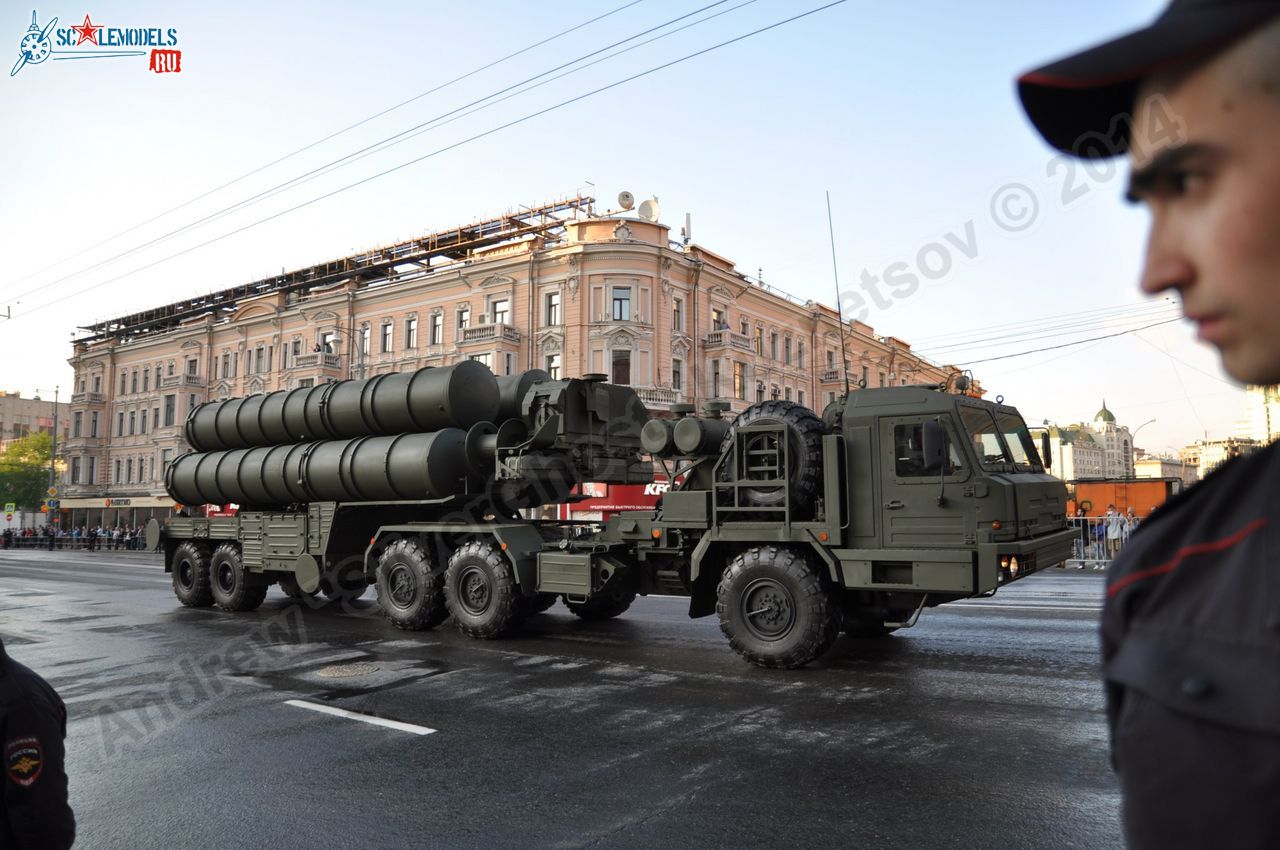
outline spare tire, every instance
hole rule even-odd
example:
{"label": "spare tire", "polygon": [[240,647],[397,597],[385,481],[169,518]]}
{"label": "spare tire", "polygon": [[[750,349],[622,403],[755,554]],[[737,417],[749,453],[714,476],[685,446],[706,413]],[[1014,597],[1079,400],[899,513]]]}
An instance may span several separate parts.
{"label": "spare tire", "polygon": [[[772,400],[750,406],[736,418],[721,446],[721,455],[724,459],[734,445],[738,430],[744,426],[772,424],[786,426],[788,467],[786,476],[790,486],[792,513],[809,514],[822,486],[822,438],[830,429],[807,407],[793,402]],[[765,432],[745,438],[744,448],[750,452],[765,452],[745,460],[740,458],[734,463],[725,462],[721,472],[721,479],[748,481],[753,478],[774,479],[775,475],[766,464],[755,465],[753,459],[767,460],[769,452],[778,449],[776,432]],[[786,489],[777,485],[739,488],[743,502],[754,507],[783,507],[786,496]]]}

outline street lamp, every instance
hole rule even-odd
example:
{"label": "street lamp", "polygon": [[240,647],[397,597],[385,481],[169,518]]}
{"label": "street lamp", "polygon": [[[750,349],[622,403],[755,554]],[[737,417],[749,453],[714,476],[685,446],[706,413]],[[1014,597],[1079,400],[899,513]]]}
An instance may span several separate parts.
{"label": "street lamp", "polygon": [[1130,448],[1130,477],[1136,477],[1136,472],[1133,457],[1136,450],[1136,439],[1139,431],[1148,424],[1158,421],[1154,418],[1141,424],[1131,433]]}

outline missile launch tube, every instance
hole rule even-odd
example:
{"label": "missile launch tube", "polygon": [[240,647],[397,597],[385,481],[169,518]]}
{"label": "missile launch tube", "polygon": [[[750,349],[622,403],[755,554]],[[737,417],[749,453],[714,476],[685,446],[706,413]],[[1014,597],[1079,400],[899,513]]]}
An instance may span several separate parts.
{"label": "missile launch tube", "polygon": [[470,470],[466,457],[463,430],[449,428],[431,433],[413,433],[390,436],[369,436],[350,439],[185,454],[173,462],[165,474],[167,492],[180,504],[235,504],[260,507],[317,501],[372,502],[445,498],[462,493]]}
{"label": "missile launch tube", "polygon": [[464,428],[497,418],[500,397],[498,382],[489,369],[477,361],[466,360],[449,367],[428,368],[409,373],[389,373],[361,381],[351,380],[203,404],[191,412],[184,426],[184,437],[195,450],[204,452],[284,445],[370,436],[434,432],[450,428]]}
{"label": "missile launch tube", "polygon": [[500,397],[499,411],[495,422],[521,418],[521,408],[524,397],[535,383],[552,380],[550,374],[540,369],[533,369],[525,372],[496,378]]}

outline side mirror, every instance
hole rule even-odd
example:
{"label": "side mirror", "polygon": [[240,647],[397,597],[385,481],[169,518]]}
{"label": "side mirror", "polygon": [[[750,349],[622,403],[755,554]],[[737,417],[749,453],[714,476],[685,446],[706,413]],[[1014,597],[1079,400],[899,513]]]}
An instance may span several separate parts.
{"label": "side mirror", "polygon": [[1041,458],[1044,468],[1047,470],[1052,468],[1051,442],[1049,433],[1046,431],[1041,433]]}
{"label": "side mirror", "polygon": [[949,453],[949,436],[945,427],[939,421],[928,421],[923,424],[922,447],[923,461],[926,472],[932,473],[944,470]]}

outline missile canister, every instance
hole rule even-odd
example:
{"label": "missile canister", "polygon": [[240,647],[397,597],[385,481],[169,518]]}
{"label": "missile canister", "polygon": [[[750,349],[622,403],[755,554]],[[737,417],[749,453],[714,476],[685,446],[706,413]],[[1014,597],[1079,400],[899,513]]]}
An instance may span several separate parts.
{"label": "missile canister", "polygon": [[550,374],[540,369],[534,369],[525,372],[496,378],[500,400],[496,422],[521,418],[521,404],[529,389],[536,383],[552,380]]}
{"label": "missile canister", "polygon": [[718,454],[722,444],[731,427],[730,422],[722,419],[713,419],[686,417],[677,421],[673,429],[673,439],[676,450],[687,455],[711,455]]}
{"label": "missile canister", "polygon": [[181,504],[235,504],[261,507],[318,501],[363,502],[439,499],[461,494],[472,471],[466,460],[464,431],[450,428],[430,433],[417,433],[184,454],[166,471],[165,484],[170,495]]}
{"label": "missile canister", "polygon": [[433,432],[449,428],[468,428],[479,422],[495,420],[499,409],[498,379],[480,362],[467,360],[448,367],[423,369],[409,373],[390,373],[361,381],[352,380],[209,403],[197,407],[185,422],[184,437],[195,450],[205,452],[369,436]]}
{"label": "missile canister", "polygon": [[674,420],[660,419],[652,419],[645,423],[641,431],[641,443],[644,450],[655,457],[668,457],[675,454],[674,431],[676,424]]}

